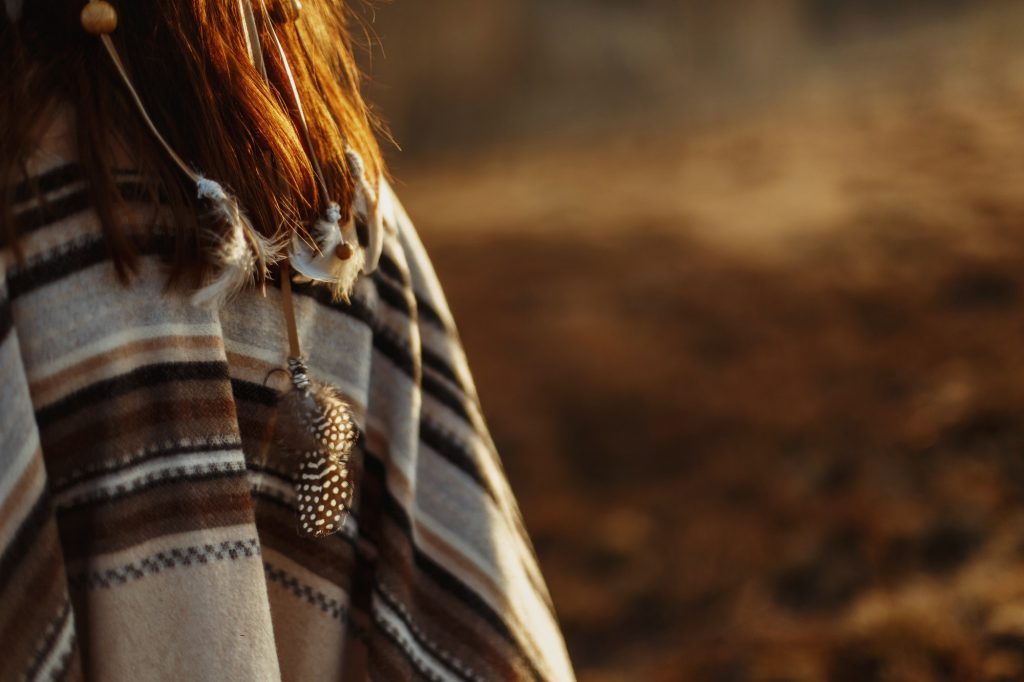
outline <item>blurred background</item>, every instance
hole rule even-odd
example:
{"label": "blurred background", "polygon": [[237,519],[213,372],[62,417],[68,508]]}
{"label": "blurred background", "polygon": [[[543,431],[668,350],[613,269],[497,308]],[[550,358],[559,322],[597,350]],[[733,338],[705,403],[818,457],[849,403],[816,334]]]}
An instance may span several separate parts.
{"label": "blurred background", "polygon": [[373,12],[370,95],[401,147],[387,150],[398,189],[431,251],[460,327],[487,414],[542,563],[581,680],[695,680],[717,682],[1024,680],[1024,90],[1024,5],[976,0],[394,0]]}

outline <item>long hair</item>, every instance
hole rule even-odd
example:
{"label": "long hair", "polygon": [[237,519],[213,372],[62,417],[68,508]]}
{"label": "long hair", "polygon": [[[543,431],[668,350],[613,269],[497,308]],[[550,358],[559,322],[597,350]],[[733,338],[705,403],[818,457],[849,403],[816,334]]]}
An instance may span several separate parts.
{"label": "long hair", "polygon": [[[252,65],[237,1],[231,0],[112,0],[118,12],[118,28],[111,36],[149,113],[175,150],[195,168],[231,189],[259,231],[268,236],[309,223],[329,199],[349,207],[354,185],[345,160],[346,145],[361,153],[372,176],[384,172],[373,132],[375,122],[360,94],[360,75],[353,56],[349,11],[343,0],[303,0],[300,19],[275,26],[287,54],[305,112],[313,146],[332,196],[322,197],[297,124],[298,113],[284,87],[288,75],[276,50],[264,50],[270,83]],[[175,243],[170,280],[200,281],[209,263],[203,220],[194,189],[147,130],[97,37],[84,32],[78,16],[86,0],[24,0],[20,19],[12,20],[0,10],[0,239],[17,252],[17,230],[13,216],[14,188],[26,178],[26,161],[35,149],[38,123],[64,107],[72,112],[78,159],[119,277],[126,281],[137,267],[139,254],[134,240],[117,216],[124,198],[118,190],[116,149],[127,150],[153,201],[170,207]],[[264,45],[273,44],[262,21],[259,34]]]}

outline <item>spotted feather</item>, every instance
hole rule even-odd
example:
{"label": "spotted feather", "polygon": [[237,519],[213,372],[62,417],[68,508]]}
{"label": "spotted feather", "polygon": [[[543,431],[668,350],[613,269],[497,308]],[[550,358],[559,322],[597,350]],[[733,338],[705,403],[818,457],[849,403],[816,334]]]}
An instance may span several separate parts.
{"label": "spotted feather", "polygon": [[289,365],[293,388],[283,395],[279,403],[278,440],[280,447],[298,462],[297,471],[294,481],[299,515],[298,529],[300,534],[318,537],[330,535],[341,529],[352,507],[354,496],[354,480],[351,464],[352,451],[358,438],[358,430],[349,406],[335,389],[311,380],[301,360],[291,359]]}

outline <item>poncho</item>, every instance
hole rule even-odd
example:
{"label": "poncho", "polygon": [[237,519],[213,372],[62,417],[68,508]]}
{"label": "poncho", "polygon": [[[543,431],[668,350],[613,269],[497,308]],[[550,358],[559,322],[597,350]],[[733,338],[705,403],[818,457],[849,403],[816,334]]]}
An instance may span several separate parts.
{"label": "poncho", "polygon": [[487,429],[449,309],[418,236],[396,200],[379,270],[358,282],[350,303],[333,303],[327,290],[310,284],[296,287],[296,309],[309,371],[340,389],[352,404],[361,433],[358,505],[344,532],[318,540],[297,534],[293,466],[273,445],[271,418],[287,352],[277,287],[248,291],[215,313],[189,305],[187,293],[167,289],[163,255],[173,246],[170,235],[149,229],[158,208],[147,204],[137,176],[118,175],[126,225],[136,227],[142,256],[140,270],[127,287],[118,282],[79,167],[69,154],[47,153],[33,161],[31,182],[17,189],[16,223],[23,237],[23,261],[4,251],[0,274],[0,680],[151,680],[570,680],[574,678],[542,576]]}

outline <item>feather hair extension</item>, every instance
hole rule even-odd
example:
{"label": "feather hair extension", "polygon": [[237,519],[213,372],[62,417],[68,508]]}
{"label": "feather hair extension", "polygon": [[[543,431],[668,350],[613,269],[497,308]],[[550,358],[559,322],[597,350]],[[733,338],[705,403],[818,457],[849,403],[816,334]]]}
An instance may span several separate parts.
{"label": "feather hair extension", "polygon": [[282,258],[280,242],[265,237],[258,233],[238,205],[237,200],[226,192],[220,184],[207,178],[199,176],[196,183],[199,198],[208,200],[214,217],[227,228],[226,234],[218,236],[220,242],[214,253],[215,276],[192,296],[192,305],[212,309],[219,309],[233,296],[259,278],[264,280],[268,274],[268,267]]}
{"label": "feather hair extension", "polygon": [[[369,274],[376,270],[383,247],[384,220],[379,201],[380,192],[375,191],[368,179],[364,163],[359,154],[350,148],[346,152],[346,160],[355,185],[349,220],[345,226],[340,225],[341,210],[337,203],[331,202],[324,214],[311,228],[312,245],[297,235],[293,236],[291,244],[291,261],[297,273],[304,279],[325,283],[330,287],[335,300],[347,300],[360,274]],[[360,249],[346,249],[345,257],[338,257],[337,250],[342,246],[360,244]]]}
{"label": "feather hair extension", "polygon": [[328,285],[335,300],[348,300],[355,283],[364,266],[364,255],[362,249],[346,249],[345,258],[339,257],[338,250],[357,243],[355,222],[352,218],[343,228],[340,224],[341,210],[337,203],[331,202],[325,211],[309,231],[314,244],[310,244],[297,234],[292,235],[290,259],[295,270],[301,277]]}

